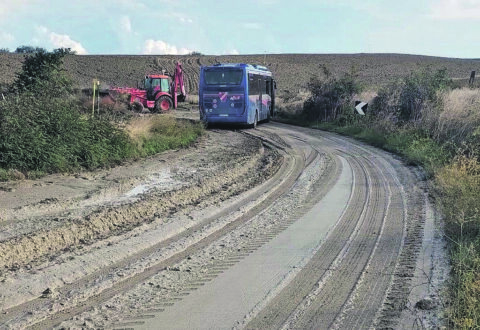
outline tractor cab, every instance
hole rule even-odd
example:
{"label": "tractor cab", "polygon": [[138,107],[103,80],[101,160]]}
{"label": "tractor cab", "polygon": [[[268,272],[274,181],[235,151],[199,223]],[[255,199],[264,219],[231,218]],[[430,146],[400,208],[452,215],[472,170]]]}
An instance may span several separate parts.
{"label": "tractor cab", "polygon": [[146,91],[147,100],[151,101],[155,100],[155,95],[159,92],[170,93],[170,78],[165,75],[146,75],[143,83],[143,87]]}

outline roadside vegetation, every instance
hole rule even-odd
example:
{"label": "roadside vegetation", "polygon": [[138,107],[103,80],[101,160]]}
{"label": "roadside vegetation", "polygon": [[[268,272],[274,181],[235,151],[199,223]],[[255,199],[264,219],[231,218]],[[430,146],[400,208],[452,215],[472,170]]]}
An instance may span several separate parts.
{"label": "roadside vegetation", "polygon": [[311,95],[305,100],[301,111],[279,113],[279,120],[306,126],[328,130],[360,139],[378,147],[400,154],[411,164],[423,166],[434,187],[435,195],[441,205],[445,221],[445,234],[448,242],[451,265],[451,280],[444,304],[446,309],[449,326],[456,328],[480,328],[480,153],[480,89],[454,86],[444,69],[435,71],[425,68],[379,90],[371,101],[365,117],[354,114],[354,98],[363,90],[351,73],[339,78],[332,77],[326,69],[321,76],[312,78],[308,86]]}
{"label": "roadside vegetation", "polygon": [[[86,108],[81,96],[73,91],[71,80],[62,68],[64,57],[72,52],[67,49],[59,49],[49,52],[42,49],[37,50],[26,55],[22,68],[13,84],[9,85],[9,90],[4,99],[0,99],[0,181],[12,179],[33,178],[49,173],[88,170],[116,165],[127,159],[134,159],[151,155],[168,149],[186,147],[196,140],[203,132],[202,126],[188,121],[178,121],[169,116],[156,116],[140,119],[129,115],[114,113],[114,107],[105,106],[103,111],[92,116],[90,108]],[[138,120],[149,122],[142,130],[135,124]],[[132,135],[133,126],[136,131]]]}

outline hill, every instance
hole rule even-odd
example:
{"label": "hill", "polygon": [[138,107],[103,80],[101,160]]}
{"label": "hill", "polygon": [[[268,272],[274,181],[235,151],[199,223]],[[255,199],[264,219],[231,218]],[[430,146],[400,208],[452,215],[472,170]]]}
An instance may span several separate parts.
{"label": "hill", "polygon": [[[325,65],[333,74],[338,75],[349,71],[353,68],[358,74],[358,79],[369,88],[374,89],[407,74],[412,71],[429,65],[432,70],[446,68],[451,78],[468,79],[472,70],[480,71],[480,59],[460,59],[413,55],[391,54],[274,54],[270,55],[201,56],[143,55],[77,55],[67,56],[65,60],[65,67],[74,79],[76,88],[89,88],[93,78],[98,78],[102,83],[103,89],[112,86],[136,86],[137,82],[147,73],[158,72],[165,68],[172,73],[176,61],[181,61],[188,79],[189,93],[197,93],[199,72],[200,65],[210,65],[218,62],[225,63],[240,63],[265,64],[274,74],[277,80],[277,85],[280,93],[284,90],[292,90],[296,91],[304,88],[311,75],[321,72],[321,66]],[[23,58],[22,54],[0,54],[0,87],[12,82],[15,77],[15,73],[20,70]]]}

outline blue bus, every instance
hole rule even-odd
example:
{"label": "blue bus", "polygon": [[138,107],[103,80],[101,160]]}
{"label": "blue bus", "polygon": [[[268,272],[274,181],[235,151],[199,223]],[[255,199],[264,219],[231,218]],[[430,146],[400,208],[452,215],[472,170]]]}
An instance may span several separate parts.
{"label": "blue bus", "polygon": [[200,71],[199,94],[199,105],[200,117],[207,125],[218,123],[248,125],[254,128],[258,122],[263,121],[268,122],[274,113],[276,84],[271,72],[264,66],[245,64],[216,64],[212,66],[202,66]]}

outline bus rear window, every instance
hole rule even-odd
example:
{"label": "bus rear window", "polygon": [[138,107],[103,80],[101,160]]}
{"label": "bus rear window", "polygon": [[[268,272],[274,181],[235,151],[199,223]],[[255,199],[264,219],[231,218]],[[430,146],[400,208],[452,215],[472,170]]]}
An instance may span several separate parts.
{"label": "bus rear window", "polygon": [[241,84],[243,75],[243,70],[209,70],[204,72],[205,79],[206,85],[237,85]]}

